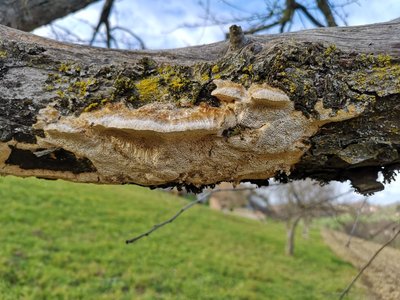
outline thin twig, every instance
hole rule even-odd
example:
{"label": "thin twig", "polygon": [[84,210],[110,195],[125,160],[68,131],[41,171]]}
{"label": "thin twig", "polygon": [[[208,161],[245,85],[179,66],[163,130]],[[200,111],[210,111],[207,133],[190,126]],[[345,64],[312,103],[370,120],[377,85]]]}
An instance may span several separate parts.
{"label": "thin twig", "polygon": [[104,24],[106,28],[106,32],[107,40],[106,39],[107,47],[110,48],[111,46],[111,33],[110,28],[109,19],[114,2],[114,0],[106,0],[104,3],[101,14],[99,20],[99,21],[93,33],[92,38],[90,42],[90,46],[91,44],[92,46],[95,41],[96,35],[97,35],[102,24]]}
{"label": "thin twig", "polygon": [[132,31],[124,27],[118,26],[116,26],[112,28],[111,31],[118,30],[123,31],[127,33],[137,40],[140,46],[140,49],[146,49],[145,43],[144,42],[142,38],[141,38],[136,34]]}
{"label": "thin twig", "polygon": [[209,194],[209,193],[191,202],[182,208],[173,216],[165,221],[158,224],[156,224],[149,230],[131,239],[127,240],[126,241],[127,244],[136,242],[138,240],[144,237],[148,236],[153,232],[162,227],[170,223],[171,223],[177,218],[185,211],[189,209],[196,204],[197,204],[204,200]]}
{"label": "thin twig", "polygon": [[394,235],[391,239],[390,239],[377,250],[374,254],[353,279],[348,286],[344,289],[339,298],[339,300],[343,299],[350,290],[354,284],[362,274],[370,265],[381,251],[397,238],[400,234],[400,228]]}
{"label": "thin twig", "polygon": [[184,212],[192,207],[197,204],[200,203],[209,197],[211,194],[224,191],[234,191],[249,190],[253,190],[256,188],[254,187],[243,187],[243,188],[221,189],[214,190],[206,193],[197,199],[189,203],[183,207],[174,215],[170,218],[158,224],[153,225],[153,227],[147,231],[131,239],[126,240],[126,244],[133,243],[149,235],[160,228],[168,224],[173,222],[176,219]]}
{"label": "thin twig", "polygon": [[351,230],[350,235],[349,233],[349,238],[345,246],[348,248],[350,247],[350,245],[352,238],[354,235],[354,233],[359,221],[359,218],[362,212],[362,210],[365,204],[367,203],[368,197],[365,197],[364,202],[363,200],[362,204],[357,211],[356,218]]}
{"label": "thin twig", "polygon": [[393,221],[380,228],[373,233],[369,235],[369,239],[372,240],[378,235],[384,231],[388,228],[392,226],[396,223],[398,223],[397,221]]}
{"label": "thin twig", "polygon": [[322,23],[317,20],[308,10],[306,7],[298,3],[295,4],[297,4],[296,9],[298,9],[302,11],[303,13],[315,26],[320,27],[325,27]]}

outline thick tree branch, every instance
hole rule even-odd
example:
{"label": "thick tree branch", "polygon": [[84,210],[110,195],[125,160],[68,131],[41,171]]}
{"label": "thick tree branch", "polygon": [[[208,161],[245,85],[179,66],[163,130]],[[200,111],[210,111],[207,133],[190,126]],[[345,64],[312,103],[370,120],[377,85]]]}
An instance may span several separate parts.
{"label": "thick tree branch", "polygon": [[224,181],[240,182],[247,179],[264,185],[271,176],[279,179],[311,177],[323,181],[350,179],[360,192],[369,193],[383,188],[375,181],[380,170],[388,180],[399,166],[400,132],[399,116],[400,56],[400,22],[365,26],[340,28],[325,28],[281,35],[251,36],[236,41],[164,51],[118,51],[65,44],[45,39],[5,27],[0,28],[0,173],[103,183],[133,183],[148,186],[184,185],[194,189]]}
{"label": "thick tree branch", "polygon": [[337,24],[333,15],[333,13],[331,7],[329,3],[329,0],[316,0],[319,9],[323,14],[324,15],[327,22],[328,26],[332,27],[337,26]]}
{"label": "thick tree branch", "polygon": [[56,19],[63,17],[71,13],[81,9],[98,0],[28,0],[0,0],[0,24],[4,25],[25,31],[31,31],[36,28],[50,23]]}
{"label": "thick tree branch", "polygon": [[97,25],[93,33],[92,38],[90,42],[90,45],[94,45],[93,44],[101,26],[103,24],[105,25],[106,33],[106,40],[107,48],[111,48],[112,35],[111,34],[110,24],[109,20],[112,9],[114,2],[114,0],[106,0],[103,6],[101,14]]}

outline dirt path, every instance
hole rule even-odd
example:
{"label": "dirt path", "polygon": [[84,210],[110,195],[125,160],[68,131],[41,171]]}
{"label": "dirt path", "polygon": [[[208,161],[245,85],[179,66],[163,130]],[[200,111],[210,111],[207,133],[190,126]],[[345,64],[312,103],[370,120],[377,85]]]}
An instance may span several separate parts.
{"label": "dirt path", "polygon": [[[364,272],[361,280],[375,296],[371,299],[381,299],[396,300],[400,299],[400,251],[390,247],[386,247],[378,256],[374,261]],[[340,232],[328,230],[323,230],[322,235],[325,241],[335,253],[343,259],[350,262],[359,269],[366,264],[371,257],[382,245],[353,237],[349,248],[344,246],[348,240],[349,236]]]}

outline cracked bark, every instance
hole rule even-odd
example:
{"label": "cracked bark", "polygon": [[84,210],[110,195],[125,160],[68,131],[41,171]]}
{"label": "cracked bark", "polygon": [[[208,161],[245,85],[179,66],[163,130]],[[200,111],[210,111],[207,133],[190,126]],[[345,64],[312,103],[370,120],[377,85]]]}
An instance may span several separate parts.
{"label": "cracked bark", "polygon": [[25,0],[0,0],[0,24],[4,25],[25,31],[31,31],[36,28],[48,24],[58,18],[63,17],[71,13],[79,10],[98,0],[94,0],[31,0],[27,1]]}
{"label": "cracked bark", "polygon": [[399,106],[400,81],[400,21],[356,27],[326,28],[276,35],[243,37],[237,27],[231,33],[239,35],[230,39],[235,43],[222,42],[209,45],[162,51],[119,51],[59,43],[0,26],[0,174],[60,178],[75,181],[122,184],[131,183],[149,186],[185,186],[195,191],[203,186],[225,181],[237,182],[247,180],[266,185],[269,178],[274,177],[282,181],[310,177],[325,182],[333,180],[351,180],[358,192],[369,193],[382,189],[382,184],[376,181],[378,172],[382,172],[386,180],[392,179],[394,170],[399,168],[400,131]]}

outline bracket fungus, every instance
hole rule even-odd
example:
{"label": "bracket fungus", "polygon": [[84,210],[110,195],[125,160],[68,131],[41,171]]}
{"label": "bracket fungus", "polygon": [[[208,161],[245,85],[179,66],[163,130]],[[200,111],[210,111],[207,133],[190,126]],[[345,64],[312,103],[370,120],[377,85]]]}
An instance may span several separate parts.
{"label": "bracket fungus", "polygon": [[[315,110],[321,114],[318,118],[307,118],[301,112],[294,109],[294,104],[282,90],[265,85],[253,84],[247,89],[240,84],[225,80],[213,80],[217,88],[210,94],[219,99],[221,106],[211,107],[206,104],[190,107],[179,107],[174,104],[159,102],[147,104],[139,108],[130,108],[121,103],[115,104],[110,103],[98,110],[82,113],[78,116],[63,116],[51,105],[43,109],[39,113],[35,128],[44,133],[37,138],[36,145],[26,145],[27,150],[49,156],[53,150],[74,154],[77,163],[87,164],[81,173],[77,174],[66,170],[59,171],[46,169],[22,168],[16,171],[17,166],[8,164],[4,160],[10,155],[2,155],[2,173],[18,174],[22,176],[40,176],[48,178],[61,178],[80,181],[112,183],[134,183],[147,186],[156,186],[173,183],[200,186],[224,181],[237,182],[250,179],[259,180],[271,177],[280,171],[289,172],[309,147],[308,139],[315,134],[321,125],[356,117],[365,108],[348,105],[349,109],[334,112],[324,108],[321,102],[316,103]],[[12,142],[1,146],[8,152],[12,151]]]}
{"label": "bracket fungus", "polygon": [[278,89],[276,89],[266,85],[254,85],[249,89],[249,93],[252,102],[263,105],[276,106],[285,106],[290,104],[291,102],[289,98],[285,93]]}
{"label": "bracket fungus", "polygon": [[216,97],[222,102],[228,102],[226,103],[234,102],[240,100],[244,97],[245,91],[244,87],[240,84],[229,81],[222,80],[218,79],[214,80],[214,82],[216,86],[216,89],[211,92],[211,95]]}

